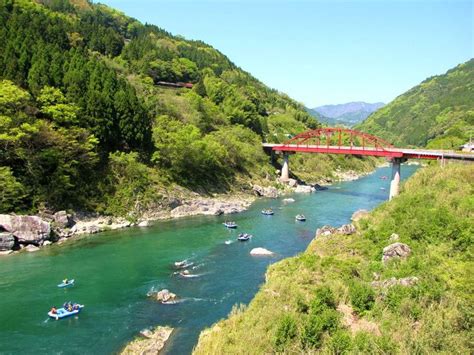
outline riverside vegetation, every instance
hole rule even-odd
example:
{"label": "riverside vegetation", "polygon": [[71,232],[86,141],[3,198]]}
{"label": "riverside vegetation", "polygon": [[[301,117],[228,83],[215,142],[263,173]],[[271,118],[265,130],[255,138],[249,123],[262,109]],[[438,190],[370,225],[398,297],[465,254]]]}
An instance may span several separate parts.
{"label": "riverside vegetation", "polygon": [[[165,208],[173,198],[189,196],[193,192],[208,194],[251,190],[249,182],[275,183],[276,173],[260,146],[261,141],[281,142],[291,135],[320,125],[304,111],[304,107],[287,96],[269,88],[238,67],[217,50],[200,41],[190,41],[152,25],[144,25],[111,8],[83,0],[0,0],[0,183],[2,187],[0,198],[0,213],[36,213],[42,210],[56,211],[66,209],[90,211],[136,219],[147,210]],[[374,160],[339,156],[306,156],[295,158],[291,169],[306,179],[334,178],[335,168],[367,171],[375,166]],[[157,85],[160,81],[193,83],[193,88],[170,88]]]}
{"label": "riverside vegetation", "polygon": [[[453,165],[443,168],[433,167],[422,169],[403,186],[401,195],[390,202],[382,204],[366,217],[354,222],[358,231],[351,234],[340,234],[326,227],[301,255],[278,262],[270,267],[266,276],[266,282],[248,307],[236,306],[227,319],[202,332],[194,354],[247,353],[249,348],[254,353],[415,353],[419,354],[442,353],[472,353],[472,324],[474,308],[472,277],[474,224],[473,185],[474,167],[470,165]],[[387,246],[396,242],[408,256],[382,261],[382,253],[388,258]]]}

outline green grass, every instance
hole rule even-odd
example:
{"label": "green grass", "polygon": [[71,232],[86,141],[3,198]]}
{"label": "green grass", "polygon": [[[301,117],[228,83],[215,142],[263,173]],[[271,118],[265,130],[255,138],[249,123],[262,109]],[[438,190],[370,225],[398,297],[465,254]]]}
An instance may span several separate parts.
{"label": "green grass", "polygon": [[[375,209],[368,218],[358,222],[358,232],[350,236],[334,235],[313,240],[305,252],[295,257],[283,260],[271,266],[266,275],[266,281],[248,307],[236,306],[227,319],[202,332],[195,354],[297,353],[414,353],[418,354],[447,353],[469,354],[473,352],[472,326],[474,311],[473,263],[474,207],[473,165],[450,165],[443,169],[435,166],[422,169],[403,186],[401,195]],[[382,249],[392,243],[388,240],[392,233],[400,234],[400,242],[408,244],[413,252],[406,260],[395,260],[383,265],[381,261]],[[374,273],[379,274],[381,280],[411,276],[419,277],[419,282],[411,287],[396,286],[388,289],[373,288],[369,285],[374,279]],[[359,321],[370,322],[378,331],[346,327],[337,306],[351,306]]]}

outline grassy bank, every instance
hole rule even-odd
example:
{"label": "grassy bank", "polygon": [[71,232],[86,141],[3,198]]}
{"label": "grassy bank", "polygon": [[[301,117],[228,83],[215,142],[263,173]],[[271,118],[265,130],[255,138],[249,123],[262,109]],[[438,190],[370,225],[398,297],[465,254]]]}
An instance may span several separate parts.
{"label": "grassy bank", "polygon": [[[425,354],[437,352],[454,353],[472,353],[473,285],[469,271],[473,270],[472,247],[474,207],[473,165],[452,165],[442,169],[435,166],[422,169],[403,186],[401,195],[389,203],[384,203],[372,212],[369,217],[358,222],[356,233],[351,235],[334,234],[313,240],[305,253],[272,265],[267,272],[267,280],[248,307],[236,306],[227,319],[204,331],[195,350],[195,354],[250,353],[311,353],[315,352],[332,353],[412,353]],[[407,244],[411,249],[411,254],[405,259],[395,259],[383,264],[381,260],[383,248],[394,242],[392,232],[399,235],[399,242]],[[376,287],[371,282],[416,277],[414,284],[410,286],[399,285]]]}

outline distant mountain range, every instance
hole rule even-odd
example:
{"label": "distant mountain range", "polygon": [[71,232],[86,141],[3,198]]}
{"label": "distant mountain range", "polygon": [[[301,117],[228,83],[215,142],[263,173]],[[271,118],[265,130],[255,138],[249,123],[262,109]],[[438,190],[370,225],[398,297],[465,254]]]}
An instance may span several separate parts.
{"label": "distant mountain range", "polygon": [[306,110],[321,122],[331,125],[342,125],[350,127],[366,119],[369,115],[385,105],[384,103],[349,102],[344,104],[326,105]]}

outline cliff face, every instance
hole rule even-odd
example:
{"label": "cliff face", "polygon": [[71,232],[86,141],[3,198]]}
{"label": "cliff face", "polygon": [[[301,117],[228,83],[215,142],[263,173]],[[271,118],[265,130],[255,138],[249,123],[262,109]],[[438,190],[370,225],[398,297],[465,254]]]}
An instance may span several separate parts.
{"label": "cliff face", "polygon": [[474,190],[473,178],[474,165],[452,166],[442,169],[432,167],[422,169],[404,185],[401,195],[389,202],[383,204],[369,214],[354,215],[356,231],[351,228],[336,229],[329,227],[322,228],[305,253],[272,265],[267,272],[266,282],[248,307],[235,307],[227,319],[202,332],[194,354],[244,353],[250,349],[255,353],[306,353],[314,351],[337,353],[352,351],[362,353],[396,352],[407,353],[418,351],[426,353],[445,352],[470,353],[469,335],[472,325],[469,321],[473,302],[469,270],[473,268],[473,226],[474,211],[471,201]]}

